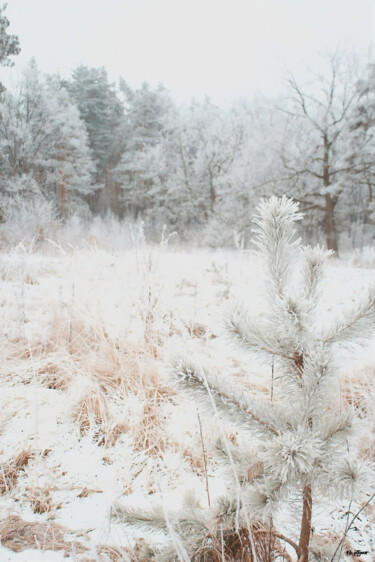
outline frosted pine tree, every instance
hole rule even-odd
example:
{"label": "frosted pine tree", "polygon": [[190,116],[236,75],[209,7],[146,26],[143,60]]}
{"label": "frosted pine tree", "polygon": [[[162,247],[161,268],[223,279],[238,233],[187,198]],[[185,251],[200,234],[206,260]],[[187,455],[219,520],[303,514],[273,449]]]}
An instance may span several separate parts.
{"label": "frosted pine tree", "polygon": [[[257,244],[265,259],[265,309],[260,319],[253,318],[242,306],[232,310],[225,321],[227,333],[246,352],[257,355],[274,365],[273,397],[256,401],[250,393],[235,386],[224,374],[214,374],[187,360],[175,360],[171,373],[180,388],[216,414],[219,418],[237,426],[241,437],[239,446],[222,437],[215,448],[221,463],[227,466],[228,483],[226,496],[219,498],[207,509],[190,499],[179,512],[165,513],[162,509],[138,510],[118,506],[115,511],[117,517],[139,529],[164,530],[169,537],[169,544],[147,554],[145,558],[162,561],[185,560],[237,560],[241,561],[272,560],[283,553],[285,559],[306,562],[311,558],[310,543],[314,502],[328,497],[340,499],[367,485],[367,469],[348,453],[348,436],[353,430],[354,412],[344,409],[340,401],[336,347],[343,346],[350,349],[373,334],[375,323],[375,287],[368,291],[358,303],[328,325],[321,324],[317,311],[320,299],[320,286],[326,261],[331,252],[322,249],[300,246],[295,233],[295,222],[302,218],[297,205],[288,198],[273,198],[260,204],[256,222]],[[293,538],[286,537],[270,524],[280,508],[289,511],[293,507],[299,515]],[[287,543],[289,552],[295,550],[293,558],[282,549]]]}

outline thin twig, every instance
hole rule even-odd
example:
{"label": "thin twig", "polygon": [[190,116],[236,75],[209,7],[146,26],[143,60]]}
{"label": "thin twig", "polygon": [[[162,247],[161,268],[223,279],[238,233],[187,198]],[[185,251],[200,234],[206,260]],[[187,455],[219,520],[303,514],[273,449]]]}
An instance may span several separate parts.
{"label": "thin twig", "polygon": [[205,474],[206,486],[206,490],[208,501],[208,506],[211,507],[208,478],[207,469],[207,463],[206,452],[203,437],[202,426],[200,417],[198,409],[197,410],[197,414],[200,432],[200,435],[202,447]]}
{"label": "thin twig", "polygon": [[346,537],[346,536],[355,520],[364,509],[368,506],[375,496],[375,491],[370,497],[369,499],[359,510],[353,517],[350,523],[347,527],[342,538],[339,543],[331,559],[331,562],[333,562],[337,552],[344,541]]}

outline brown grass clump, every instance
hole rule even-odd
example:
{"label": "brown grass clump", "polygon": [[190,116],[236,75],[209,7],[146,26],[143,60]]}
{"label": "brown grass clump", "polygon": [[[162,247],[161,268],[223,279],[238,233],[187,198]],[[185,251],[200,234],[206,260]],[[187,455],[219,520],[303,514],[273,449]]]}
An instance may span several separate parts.
{"label": "brown grass clump", "polygon": [[62,368],[62,366],[50,359],[43,367],[39,372],[40,374],[40,381],[42,385],[50,389],[59,390],[66,390],[68,387],[72,377],[70,372],[68,372],[66,368]]}
{"label": "brown grass clump", "polygon": [[98,386],[94,386],[89,389],[81,400],[75,406],[72,413],[73,418],[79,425],[80,431],[83,436],[85,434],[91,429],[99,430],[108,424],[109,418],[109,414],[105,396]]}
{"label": "brown grass clump", "polygon": [[369,373],[365,372],[360,372],[354,377],[345,376],[342,385],[342,399],[347,406],[354,406],[358,415],[362,418],[366,417],[370,412],[368,411],[369,403],[368,397],[371,396],[371,393],[373,386]]}
{"label": "brown grass clump", "polygon": [[[192,555],[191,560],[195,562],[256,562],[269,562],[278,558],[287,562],[292,562],[292,559],[280,542],[278,534],[271,529],[264,528],[262,524],[255,522],[251,524],[251,529],[252,541],[249,536],[249,532],[247,528],[243,528],[238,531],[224,530],[222,536],[211,537],[210,545],[202,547]],[[256,559],[253,554],[253,547],[255,551]]]}
{"label": "brown grass clump", "polygon": [[104,560],[112,562],[121,562],[126,560],[128,562],[146,562],[150,559],[145,557],[141,554],[143,543],[143,541],[139,540],[136,545],[133,549],[122,547],[107,545],[97,545],[97,552],[100,557],[100,560]]}
{"label": "brown grass clump", "polygon": [[50,513],[53,509],[52,499],[50,495],[50,491],[48,487],[35,487],[31,488],[28,488],[25,495],[25,499],[29,502],[34,513],[42,514],[43,513]]}
{"label": "brown grass clump", "polygon": [[141,553],[142,551],[143,541],[139,540],[133,549],[105,544],[101,544],[97,546],[97,552],[100,557],[100,560],[104,560],[112,562],[122,562],[126,560],[128,562],[147,562],[147,560],[151,560],[147,557],[146,559]]}
{"label": "brown grass clump", "polygon": [[182,455],[189,463],[193,471],[197,474],[201,476],[204,472],[204,459],[202,453],[196,454],[187,448],[181,448],[181,445],[177,444],[177,448],[180,449]]}
{"label": "brown grass clump", "polygon": [[201,338],[205,336],[207,332],[206,328],[203,324],[199,323],[195,323],[186,327],[189,334],[193,337],[197,338]]}
{"label": "brown grass clump", "polygon": [[112,390],[121,390],[126,391],[138,385],[141,377],[140,357],[142,353],[142,349],[137,349],[131,346],[124,348],[120,343],[115,340],[111,340],[108,336],[102,336],[96,349],[86,350],[82,358],[85,362],[86,368],[88,367],[91,375],[98,383],[104,392],[108,392]]}
{"label": "brown grass clump", "polygon": [[374,437],[372,438],[368,436],[365,437],[367,438],[363,438],[359,443],[359,454],[360,458],[368,460],[372,462],[375,462],[375,439]]}
{"label": "brown grass clump", "polygon": [[124,420],[112,420],[109,411],[107,401],[110,399],[108,395],[104,393],[99,384],[94,384],[86,393],[83,397],[75,406],[72,412],[72,417],[78,423],[82,436],[91,430],[94,431],[95,438],[98,442],[98,444],[107,448],[114,446],[121,434],[129,430],[129,424]]}
{"label": "brown grass clump", "polygon": [[46,387],[52,389],[65,390],[68,386],[72,377],[71,360],[64,349],[51,349],[49,344],[39,343],[31,346],[27,341],[14,339],[4,348],[4,360],[0,369],[0,373],[3,379],[7,379],[13,383],[17,380],[26,385],[36,380]]}
{"label": "brown grass clump", "polygon": [[23,450],[7,462],[0,465],[0,495],[3,495],[9,492],[16,487],[18,478],[20,472],[24,470],[33,454],[28,450]]}
{"label": "brown grass clump", "polygon": [[135,429],[134,438],[134,446],[136,450],[143,450],[152,455],[156,455],[160,452],[165,450],[166,444],[166,439],[163,432],[164,428],[164,424],[159,414],[159,409],[160,395],[158,395],[157,390],[148,389],[145,393],[141,418]]}
{"label": "brown grass clump", "polygon": [[84,322],[80,319],[73,317],[62,316],[56,313],[55,313],[50,323],[48,336],[44,344],[45,350],[50,353],[58,348],[64,348],[72,355],[80,352],[82,348],[82,342],[91,341],[94,337],[92,331],[87,329]]}
{"label": "brown grass clump", "polygon": [[109,423],[105,429],[104,434],[101,438],[98,443],[99,445],[103,445],[106,449],[114,446],[121,435],[129,430],[129,424],[124,421],[119,421],[121,422]]}
{"label": "brown grass clump", "polygon": [[143,450],[152,455],[156,455],[165,450],[167,445],[165,429],[165,422],[161,415],[160,406],[168,400],[171,400],[175,393],[172,389],[164,387],[160,384],[158,374],[156,369],[151,369],[147,374],[147,378],[145,378],[142,396],[143,405],[141,418],[135,429],[134,436],[134,447],[139,450]]}
{"label": "brown grass clump", "polygon": [[85,546],[76,541],[68,542],[65,537],[69,530],[53,522],[28,522],[23,520],[17,515],[10,515],[0,522],[0,534],[2,546],[10,549],[15,552],[19,552],[31,548],[45,551],[50,550],[58,551],[63,549],[67,554],[73,552],[84,552],[88,550]]}

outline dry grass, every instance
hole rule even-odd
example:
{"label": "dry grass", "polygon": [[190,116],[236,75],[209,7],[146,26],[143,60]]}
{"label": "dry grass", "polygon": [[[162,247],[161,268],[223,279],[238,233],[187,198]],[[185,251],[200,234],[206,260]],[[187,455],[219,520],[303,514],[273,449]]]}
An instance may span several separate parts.
{"label": "dry grass", "polygon": [[204,462],[204,458],[202,452],[196,453],[190,449],[182,447],[181,444],[178,444],[177,447],[180,451],[182,455],[188,462],[191,468],[194,472],[200,476],[204,475],[204,469],[205,467]]}
{"label": "dry grass", "polygon": [[88,497],[90,495],[96,493],[102,493],[102,490],[87,489],[89,488],[84,487],[77,497],[82,498]]}
{"label": "dry grass", "polygon": [[359,443],[359,454],[360,458],[367,460],[371,462],[375,462],[375,437],[370,438],[370,439],[367,437],[362,439]]}
{"label": "dry grass", "polygon": [[100,560],[112,562],[146,562],[150,559],[145,557],[141,553],[143,542],[139,541],[133,549],[129,549],[124,547],[120,547],[108,545],[97,545],[97,552]]}
{"label": "dry grass", "polygon": [[109,410],[109,403],[111,399],[117,397],[104,392],[101,386],[96,382],[89,382],[88,388],[83,396],[75,405],[72,410],[72,418],[77,422],[82,436],[91,431],[99,445],[108,448],[114,446],[120,436],[124,433],[130,430],[130,425],[125,419],[114,419]]}
{"label": "dry grass", "polygon": [[49,487],[37,487],[27,488],[24,498],[29,502],[34,513],[40,514],[47,513],[51,513],[54,509],[51,496]]}
{"label": "dry grass", "polygon": [[356,410],[357,414],[362,418],[367,417],[372,412],[373,408],[371,407],[369,398],[371,397],[373,386],[373,378],[374,372],[370,373],[366,370],[356,372],[355,377],[347,376],[344,377],[342,383],[342,399],[345,405],[353,406]]}
{"label": "dry grass", "polygon": [[76,541],[68,542],[65,537],[69,530],[53,522],[28,522],[23,520],[17,515],[9,515],[0,522],[1,545],[15,552],[20,552],[30,548],[44,551],[51,550],[57,551],[64,550],[66,554],[75,553],[82,553],[88,550],[84,545]]}
{"label": "dry grass", "polygon": [[292,558],[281,543],[276,533],[271,529],[266,529],[262,523],[252,522],[250,532],[252,533],[250,538],[248,529],[244,527],[238,531],[230,530],[223,530],[223,532],[210,536],[209,545],[203,546],[191,555],[191,561],[197,562],[271,562],[277,559],[283,560],[286,562],[292,562]]}
{"label": "dry grass", "polygon": [[133,442],[136,450],[143,450],[152,455],[158,454],[166,449],[167,445],[167,439],[165,429],[165,424],[161,414],[162,404],[169,400],[173,400],[175,394],[174,390],[163,386],[160,382],[157,368],[155,363],[149,362],[144,372],[142,388],[140,390],[143,405],[141,417],[134,430],[134,437]]}
{"label": "dry grass", "polygon": [[2,464],[0,467],[0,496],[8,493],[16,487],[18,479],[20,472],[24,471],[32,455],[31,451],[27,450],[23,450],[14,457],[7,462]]}
{"label": "dry grass", "polygon": [[107,424],[107,425],[104,429],[102,437],[99,439],[98,444],[104,446],[105,448],[109,448],[114,446],[121,435],[128,432],[130,428],[129,424],[125,421],[116,421]]}
{"label": "dry grass", "polygon": [[105,396],[98,385],[93,383],[92,386],[73,408],[72,413],[72,417],[78,424],[82,435],[93,429],[98,431],[107,425],[109,420],[109,415],[108,408]]}
{"label": "dry grass", "polygon": [[[154,266],[150,257],[145,262],[143,301],[136,313],[143,320],[144,328],[137,342],[114,337],[101,319],[93,316],[86,310],[80,311],[73,298],[50,306],[53,313],[43,335],[31,342],[20,331],[17,339],[0,338],[0,351],[3,357],[0,376],[8,383],[38,384],[61,393],[70,393],[77,379],[84,381],[79,397],[71,393],[73,403],[71,413],[82,435],[89,434],[102,448],[112,448],[125,432],[133,437],[133,449],[157,456],[167,449],[180,451],[197,475],[204,477],[204,461],[200,442],[189,448],[185,442],[177,443],[167,435],[164,417],[164,404],[174,400],[175,392],[162,384],[159,374],[161,359],[161,348],[168,332],[181,335],[180,340],[188,334],[201,347],[210,345],[211,324],[206,325],[185,318],[178,320],[178,313],[168,313],[160,300],[162,295],[155,283]],[[53,540],[68,553],[72,550],[72,543],[65,542],[62,527],[45,526],[37,528],[15,516],[9,516],[7,526],[1,533],[3,539],[27,545],[19,549],[31,547],[46,549]],[[246,529],[238,533],[226,533],[223,550],[219,537],[215,536],[215,550],[198,552],[193,560],[210,561],[235,560],[244,562],[251,559]],[[345,379],[343,386],[343,402],[354,405],[362,417],[370,417],[369,391],[372,385],[368,374]],[[259,562],[268,561],[271,554],[276,558],[289,560],[279,540],[262,528],[253,528],[253,535]],[[17,480],[29,461],[31,453],[24,451],[0,467],[0,493],[5,494],[17,487]],[[36,514],[45,514],[51,519],[58,507],[51,499],[51,488],[35,486],[27,488],[22,497],[31,507]],[[242,366],[244,362],[233,359],[234,377],[256,395],[268,398],[270,390],[260,377],[253,379]],[[107,545],[99,545],[98,554],[99,560],[142,560],[140,552]],[[76,481],[79,499],[98,492],[95,483]],[[362,456],[375,461],[375,440],[368,439],[360,445]],[[32,295],[41,289],[30,286],[39,281],[31,274],[22,278]],[[117,463],[117,451],[103,451],[105,464]],[[33,312],[26,298],[25,314],[32,322],[41,315]],[[255,463],[247,475],[249,482],[259,473],[259,466]],[[156,492],[153,480],[145,488],[150,493]],[[68,470],[64,466],[55,473],[58,478]],[[126,474],[126,480],[121,476],[120,482],[132,482]],[[186,281],[186,286],[195,287],[196,294],[196,284]],[[65,411],[58,423],[65,423]],[[137,418],[139,402],[143,406]],[[130,484],[124,493],[132,492]],[[209,444],[211,428],[206,436]],[[237,437],[228,435],[230,442]],[[127,419],[123,411],[130,412]],[[45,392],[42,397],[53,394]],[[128,394],[133,395],[127,403]],[[124,471],[129,470],[124,462]],[[26,388],[25,395],[32,389]]]}
{"label": "dry grass", "polygon": [[145,394],[142,410],[141,419],[135,428],[133,444],[136,450],[143,450],[152,456],[165,450],[166,446],[166,437],[164,431],[164,425],[159,413],[159,400],[156,392],[151,389]]}

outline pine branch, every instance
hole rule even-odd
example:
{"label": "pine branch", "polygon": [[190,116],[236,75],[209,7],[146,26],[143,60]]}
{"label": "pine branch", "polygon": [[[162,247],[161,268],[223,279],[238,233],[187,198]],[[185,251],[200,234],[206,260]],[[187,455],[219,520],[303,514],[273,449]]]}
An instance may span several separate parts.
{"label": "pine branch", "polygon": [[138,530],[153,532],[166,531],[167,527],[163,511],[160,506],[147,508],[147,509],[116,505],[112,508],[111,515],[114,519],[117,519]]}
{"label": "pine branch", "polygon": [[324,248],[317,246],[313,248],[309,246],[301,248],[301,279],[300,283],[302,290],[302,297],[306,302],[309,311],[316,306],[319,296],[318,289],[323,276],[327,259],[334,253],[326,250]]}
{"label": "pine branch", "polygon": [[236,391],[227,384],[223,384],[218,377],[209,374],[202,368],[180,359],[174,362],[172,366],[172,372],[180,388],[190,393],[193,392],[198,399],[202,399],[206,404],[209,397],[214,401],[215,407],[219,413],[223,414],[229,420],[245,429],[249,429],[253,426],[262,432],[268,434],[279,435],[279,431],[276,430],[270,418],[272,417],[272,408],[268,403],[266,408],[254,401],[247,394],[242,391]]}
{"label": "pine branch", "polygon": [[271,336],[272,331],[271,326],[260,325],[249,319],[249,317],[239,310],[233,310],[224,320],[225,329],[235,342],[246,351],[250,352],[257,353],[263,356],[268,355],[274,355],[293,360],[293,356],[289,356],[285,351],[281,342]]}
{"label": "pine branch", "polygon": [[375,329],[375,285],[369,291],[366,297],[361,301],[356,304],[352,310],[347,312],[342,319],[337,319],[329,329],[320,336],[324,344],[332,344],[337,343],[345,345],[346,344],[363,343],[364,340],[373,336]]}
{"label": "pine branch", "polygon": [[229,442],[224,443],[222,438],[216,441],[215,446],[215,452],[222,462],[228,469],[230,475],[233,469],[232,464],[233,462],[240,484],[253,482],[257,478],[261,476],[263,472],[263,464],[259,459],[254,452],[244,449],[243,446],[236,446]]}
{"label": "pine branch", "polygon": [[331,441],[343,438],[347,436],[353,425],[353,414],[350,410],[336,415],[324,415],[324,417],[319,416],[314,426],[319,432],[322,439],[328,443]]}
{"label": "pine branch", "polygon": [[[112,517],[117,519],[123,522],[137,530],[152,532],[156,533],[160,531],[168,532],[168,523],[166,520],[165,514],[161,506],[156,506],[145,509],[116,505],[112,510]],[[179,512],[173,513],[168,513],[168,519],[172,525],[178,527],[180,531],[185,532],[193,528],[201,532],[202,530],[207,531],[206,523],[203,514],[203,510],[196,509],[188,507],[183,507]]]}
{"label": "pine branch", "polygon": [[254,231],[257,235],[256,245],[267,258],[267,266],[270,278],[275,291],[271,292],[281,297],[284,295],[291,272],[294,252],[299,244],[299,239],[296,239],[296,234],[294,226],[295,222],[302,219],[303,215],[298,212],[298,205],[284,196],[280,198],[272,197],[267,201],[263,200],[258,207],[259,213],[259,217],[255,218],[254,222],[257,226]]}

